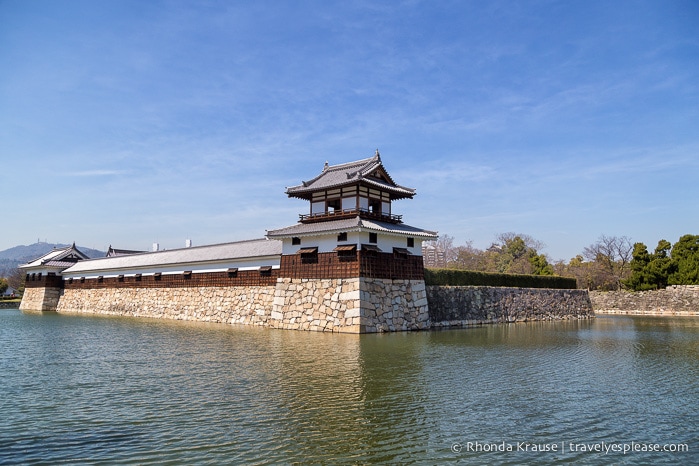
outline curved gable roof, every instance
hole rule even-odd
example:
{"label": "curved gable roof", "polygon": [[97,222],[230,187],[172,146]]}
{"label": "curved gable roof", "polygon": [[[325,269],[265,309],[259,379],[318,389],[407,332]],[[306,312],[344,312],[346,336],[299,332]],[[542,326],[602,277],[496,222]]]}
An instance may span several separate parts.
{"label": "curved gable roof", "polygon": [[286,194],[291,197],[308,198],[311,193],[326,189],[358,184],[366,184],[390,192],[393,198],[410,198],[414,196],[415,189],[397,185],[383,166],[378,149],[373,157],[331,166],[326,163],[322,172],[314,178],[299,185],[287,188]]}
{"label": "curved gable roof", "polygon": [[89,259],[89,257],[80,251],[74,244],[61,248],[55,248],[51,251],[36,259],[20,266],[20,268],[28,268],[44,266],[55,267],[67,267],[79,261]]}

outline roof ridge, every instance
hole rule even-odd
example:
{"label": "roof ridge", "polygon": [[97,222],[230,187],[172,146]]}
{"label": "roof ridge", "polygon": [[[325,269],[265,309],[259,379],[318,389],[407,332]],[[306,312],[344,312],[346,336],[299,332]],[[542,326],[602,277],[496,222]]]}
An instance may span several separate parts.
{"label": "roof ridge", "polygon": [[376,159],[376,155],[375,157],[366,158],[350,162],[347,162],[335,165],[329,165],[327,170],[337,170],[349,167],[355,165],[366,165]]}
{"label": "roof ridge", "polygon": [[362,159],[350,162],[343,163],[334,165],[325,165],[323,169],[319,174],[312,178],[308,180],[303,180],[300,185],[292,186],[287,188],[287,189],[301,186],[306,187],[311,184],[315,182],[322,177],[330,172],[342,171],[351,167],[356,166],[360,168],[356,171],[358,172],[362,171],[363,168],[369,163],[377,157],[375,155],[374,157]]}
{"label": "roof ridge", "polygon": [[[190,250],[197,249],[201,249],[209,247],[229,245],[247,243],[254,242],[271,241],[267,238],[263,237],[259,238],[243,240],[208,244],[196,246],[184,247],[169,249],[164,249],[156,251],[139,251],[134,254],[130,254],[129,256],[135,256],[155,254],[177,251]],[[114,256],[110,257],[100,257],[87,259],[87,260],[94,261],[106,259],[114,259],[114,257],[122,257],[120,256]]]}
{"label": "roof ridge", "polygon": [[392,198],[397,199],[414,196],[416,190],[398,184],[388,172],[383,163],[377,150],[375,156],[349,162],[333,165],[325,165],[320,173],[308,180],[304,180],[300,184],[286,187],[286,194],[291,197],[310,199],[310,193],[318,190],[331,189],[336,189],[343,186],[365,182],[374,184],[392,192]]}

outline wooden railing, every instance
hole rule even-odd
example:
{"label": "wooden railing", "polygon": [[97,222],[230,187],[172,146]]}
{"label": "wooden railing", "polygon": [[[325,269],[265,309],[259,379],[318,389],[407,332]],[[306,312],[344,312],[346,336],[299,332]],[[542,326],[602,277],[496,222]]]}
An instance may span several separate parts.
{"label": "wooden railing", "polygon": [[367,209],[345,209],[343,210],[337,210],[330,212],[326,212],[310,214],[300,214],[299,216],[301,223],[311,223],[321,221],[342,219],[354,217],[358,215],[362,218],[364,218],[393,223],[402,223],[402,215],[397,215],[372,212]]}

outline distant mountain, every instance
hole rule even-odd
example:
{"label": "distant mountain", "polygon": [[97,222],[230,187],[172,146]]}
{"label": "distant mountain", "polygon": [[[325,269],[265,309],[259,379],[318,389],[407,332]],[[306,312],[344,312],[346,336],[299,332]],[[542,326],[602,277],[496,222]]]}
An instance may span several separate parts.
{"label": "distant mountain", "polygon": [[[61,244],[40,242],[29,245],[21,245],[0,251],[0,277],[7,276],[14,269],[23,264],[38,258],[51,251],[55,248],[60,248],[70,246],[66,244]],[[104,257],[107,252],[80,246],[76,247],[90,258]]]}

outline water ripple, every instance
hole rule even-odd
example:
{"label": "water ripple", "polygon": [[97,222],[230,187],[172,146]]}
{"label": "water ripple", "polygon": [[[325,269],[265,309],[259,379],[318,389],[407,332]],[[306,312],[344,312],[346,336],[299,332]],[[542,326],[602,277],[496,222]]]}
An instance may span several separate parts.
{"label": "water ripple", "polygon": [[[496,325],[461,330],[383,335],[331,335],[215,325],[129,319],[26,314],[6,310],[0,313],[0,414],[0,464],[88,463],[93,464],[276,464],[280,463],[411,464],[463,462],[496,464],[577,463],[583,464],[690,463],[698,461],[699,326],[687,319],[599,318],[593,321]],[[604,442],[687,442],[693,450],[684,454],[651,453],[610,457],[578,452],[536,454],[452,451],[452,444],[530,442]]]}

